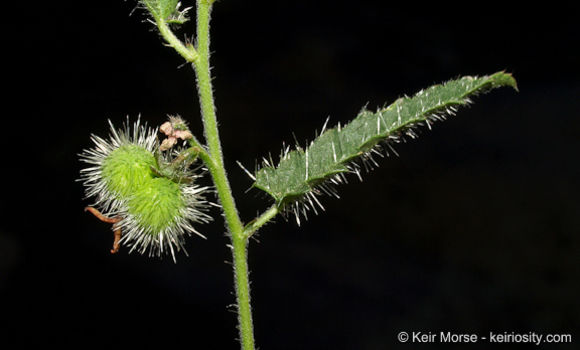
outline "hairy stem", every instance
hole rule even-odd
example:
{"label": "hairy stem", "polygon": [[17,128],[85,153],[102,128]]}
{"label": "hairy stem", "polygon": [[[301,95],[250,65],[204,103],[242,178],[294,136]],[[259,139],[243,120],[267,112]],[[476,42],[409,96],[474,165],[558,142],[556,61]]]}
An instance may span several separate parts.
{"label": "hairy stem", "polygon": [[176,37],[169,27],[166,21],[160,18],[156,18],[156,24],[159,30],[161,35],[168,44],[172,47],[187,61],[191,63],[195,63],[199,60],[199,55],[193,47],[193,46],[183,44],[183,42]]}
{"label": "hairy stem", "polygon": [[198,91],[204,127],[205,135],[209,150],[209,157],[201,155],[211,173],[231,236],[233,252],[234,276],[237,300],[239,328],[242,350],[254,350],[254,340],[251,310],[247,257],[247,245],[248,241],[244,234],[244,227],[240,219],[226,174],[218,131],[211,79],[209,59],[210,54],[209,47],[209,26],[211,10],[213,0],[197,0],[197,52],[199,56],[194,63],[198,86]]}
{"label": "hairy stem", "polygon": [[245,237],[241,237],[232,235],[233,257],[236,292],[238,315],[238,322],[241,345],[241,349],[246,350],[254,350],[254,343],[253,324],[250,298],[249,275],[247,260],[247,245],[248,241]]}
{"label": "hairy stem", "polygon": [[197,87],[207,147],[207,151],[195,138],[189,140],[191,153],[199,157],[207,167],[212,177],[232,241],[232,250],[240,337],[242,350],[255,350],[251,309],[247,256],[247,250],[248,240],[250,236],[279,213],[278,206],[273,206],[259,217],[244,227],[237,210],[225,169],[218,129],[211,79],[209,58],[210,54],[209,46],[210,42],[209,27],[211,11],[214,0],[197,0],[197,47],[185,45],[177,38],[163,19],[157,16],[156,22],[160,32],[165,41],[179,53],[184,59],[193,64],[197,80]]}
{"label": "hairy stem", "polygon": [[257,218],[252,221],[245,226],[244,231],[244,236],[248,238],[252,236],[256,231],[271,220],[280,212],[278,206],[275,204]]}

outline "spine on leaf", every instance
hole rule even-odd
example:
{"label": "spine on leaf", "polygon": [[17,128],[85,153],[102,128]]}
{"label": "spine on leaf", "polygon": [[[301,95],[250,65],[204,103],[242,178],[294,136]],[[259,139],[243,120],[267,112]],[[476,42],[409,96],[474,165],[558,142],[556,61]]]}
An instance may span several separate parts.
{"label": "spine on leaf", "polygon": [[316,212],[315,203],[322,208],[315,196],[322,193],[338,196],[331,185],[345,182],[344,173],[355,173],[359,176],[361,162],[365,167],[375,164],[372,153],[379,153],[383,145],[391,148],[390,143],[395,142],[406,136],[413,138],[417,136],[414,130],[423,125],[429,128],[433,122],[444,119],[450,115],[454,115],[458,107],[472,103],[469,98],[501,86],[510,86],[517,90],[516,80],[509,74],[501,71],[488,76],[477,77],[467,76],[422,90],[412,97],[400,98],[387,107],[373,112],[364,109],[347,125],[325,130],[304,149],[298,146],[295,150],[284,149],[277,167],[265,161],[262,168],[256,172],[254,187],[264,191],[272,197],[280,209],[289,209],[295,212],[299,223],[299,209],[306,216],[305,206],[299,207],[299,203],[309,203],[311,208]]}

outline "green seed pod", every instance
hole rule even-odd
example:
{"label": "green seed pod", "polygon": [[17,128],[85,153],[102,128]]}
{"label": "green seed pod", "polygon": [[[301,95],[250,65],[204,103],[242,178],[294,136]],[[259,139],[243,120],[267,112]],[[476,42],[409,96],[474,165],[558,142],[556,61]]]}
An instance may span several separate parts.
{"label": "green seed pod", "polygon": [[[92,166],[81,170],[81,179],[85,187],[86,196],[95,198],[94,205],[105,215],[121,218],[115,226],[123,232],[121,243],[141,252],[159,256],[170,252],[175,261],[175,252],[183,249],[183,237],[192,232],[204,237],[192,227],[192,222],[209,222],[212,218],[203,212],[210,204],[204,200],[203,195],[209,188],[195,185],[191,182],[176,182],[172,179],[162,176],[152,170],[159,166],[158,162],[169,162],[168,156],[156,158],[155,154],[158,144],[154,130],[141,125],[138,119],[131,132],[127,122],[122,130],[116,130],[111,123],[111,133],[108,141],[93,134],[92,139],[95,144],[93,148],[85,150],[80,154],[80,160]],[[194,179],[200,176],[184,168],[177,168],[189,179]]]}
{"label": "green seed pod", "polygon": [[133,144],[125,144],[111,152],[104,160],[101,168],[103,180],[106,181],[106,186],[108,190],[123,198],[128,198],[152,177],[151,168],[156,166],[156,160],[152,152],[141,146]]}

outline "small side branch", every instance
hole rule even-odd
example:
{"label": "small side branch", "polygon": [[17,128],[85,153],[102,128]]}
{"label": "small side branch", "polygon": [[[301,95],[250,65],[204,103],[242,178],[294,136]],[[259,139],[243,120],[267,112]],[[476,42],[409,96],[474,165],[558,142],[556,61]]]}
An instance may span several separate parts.
{"label": "small side branch", "polygon": [[199,56],[196,50],[192,44],[185,44],[179,39],[175,35],[171,30],[169,26],[165,20],[156,17],[156,23],[158,28],[161,35],[169,45],[175,49],[186,61],[191,63],[198,64]]}
{"label": "small side branch", "polygon": [[194,138],[188,140],[191,147],[189,148],[196,156],[200,158],[210,171],[213,174],[214,171],[216,171],[216,164],[214,160],[202,145]]}
{"label": "small side branch", "polygon": [[273,206],[263,213],[258,217],[250,222],[244,227],[244,231],[243,233],[245,238],[249,238],[259,229],[275,217],[279,212],[279,207],[275,204]]}

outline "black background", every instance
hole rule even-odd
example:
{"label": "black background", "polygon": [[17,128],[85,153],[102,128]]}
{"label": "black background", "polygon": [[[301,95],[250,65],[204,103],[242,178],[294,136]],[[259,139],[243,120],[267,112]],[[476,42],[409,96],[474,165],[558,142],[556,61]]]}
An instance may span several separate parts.
{"label": "black background", "polygon": [[[515,74],[521,92],[505,88],[477,98],[474,105],[396,149],[401,156],[381,160],[381,167],[339,189],[342,199],[321,198],[327,211],[300,226],[280,219],[261,230],[249,249],[256,339],[260,349],[445,349],[450,344],[399,344],[399,331],[455,331],[486,335],[490,332],[572,333],[574,343],[553,348],[577,348],[580,325],[579,213],[580,98],[577,11],[556,1],[539,8],[474,3],[467,6],[413,3],[403,7],[380,1],[222,1],[215,4],[212,26],[212,62],[219,122],[227,168],[242,217],[248,221],[270,203],[256,189],[245,193],[252,183],[235,163],[236,159],[252,169],[257,158],[279,153],[283,142],[311,139],[329,115],[331,125],[352,119],[364,104],[372,109],[435,83],[462,75],[487,74],[503,69]],[[108,254],[113,239],[109,227],[81,210],[89,204],[77,179],[81,167],[76,154],[91,146],[89,134],[107,135],[107,117],[119,126],[128,114],[158,126],[168,114],[179,114],[189,121],[196,135],[202,136],[192,71],[171,49],[164,47],[141,11],[133,12],[134,1],[46,3],[6,11],[3,27],[5,98],[2,213],[0,248],[0,343],[104,347],[156,345],[166,348],[236,349],[236,321],[229,251],[222,219],[215,210],[216,222],[199,228],[209,239],[190,238],[186,244],[190,256],[178,255],[178,263],[126,253]],[[499,345],[482,343],[464,348],[492,348]],[[532,348],[514,343],[510,348]],[[193,34],[191,22],[184,31]]]}

